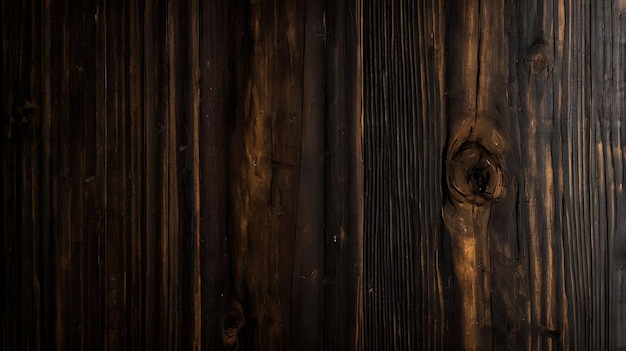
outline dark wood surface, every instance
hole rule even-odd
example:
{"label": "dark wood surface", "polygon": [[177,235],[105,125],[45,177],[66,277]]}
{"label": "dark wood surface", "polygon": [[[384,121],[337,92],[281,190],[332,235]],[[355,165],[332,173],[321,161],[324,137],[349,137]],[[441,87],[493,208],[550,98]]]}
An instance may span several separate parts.
{"label": "dark wood surface", "polygon": [[144,0],[135,2],[2,1],[0,4],[2,195],[1,229],[0,350],[148,349],[275,350],[417,350],[626,349],[626,198],[623,193],[625,120],[626,4],[621,0],[534,1],[407,0],[371,1],[199,1]]}

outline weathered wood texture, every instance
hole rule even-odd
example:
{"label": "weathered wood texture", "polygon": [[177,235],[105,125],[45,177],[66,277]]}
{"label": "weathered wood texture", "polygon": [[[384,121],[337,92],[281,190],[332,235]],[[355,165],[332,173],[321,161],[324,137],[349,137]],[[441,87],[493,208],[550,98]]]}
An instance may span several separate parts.
{"label": "weathered wood texture", "polygon": [[135,1],[1,1],[0,22],[1,193],[0,349],[54,349],[379,350],[626,349],[626,197],[623,192],[625,119],[626,5],[623,0],[488,0],[258,1],[147,0]]}
{"label": "weathered wood texture", "polygon": [[1,6],[2,82],[2,238],[1,341],[3,349],[137,349],[228,349],[251,350],[355,348],[357,338],[357,292],[361,213],[360,110],[358,71],[358,22],[356,1],[279,1],[165,1],[112,2],[101,1],[3,1]]}
{"label": "weathered wood texture", "polygon": [[444,79],[444,9],[441,1],[369,1],[363,3],[363,38],[364,174],[364,321],[363,347],[368,350],[399,349],[439,349],[447,347],[444,304],[448,284],[441,270],[442,196],[441,184],[443,167],[441,157],[445,141]]}
{"label": "weathered wood texture", "polygon": [[626,218],[622,186],[624,174],[624,52],[626,7],[622,1],[397,1],[363,2],[364,152],[364,321],[366,349],[620,349],[625,347],[624,271]]}

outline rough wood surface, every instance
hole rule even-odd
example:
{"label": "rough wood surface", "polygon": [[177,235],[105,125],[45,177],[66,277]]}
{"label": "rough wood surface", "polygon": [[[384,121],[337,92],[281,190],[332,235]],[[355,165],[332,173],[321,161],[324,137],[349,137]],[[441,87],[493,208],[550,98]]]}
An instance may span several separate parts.
{"label": "rough wood surface", "polygon": [[0,6],[0,124],[2,209],[0,213],[0,350],[40,350],[205,349],[218,350],[429,350],[626,349],[626,197],[624,191],[626,4],[624,0],[495,0],[251,1],[145,0],[135,2],[1,1]]}
{"label": "rough wood surface", "polygon": [[444,301],[450,283],[442,273],[441,219],[443,166],[441,157],[445,141],[444,80],[444,7],[441,1],[414,1],[372,1],[363,3],[364,165],[364,315],[363,348],[369,350],[394,349],[440,349],[448,347]]}
{"label": "rough wood surface", "polygon": [[355,348],[357,329],[360,227],[360,115],[357,54],[358,32],[357,1],[340,1],[327,8],[326,1],[183,1],[148,0],[136,2],[1,2],[2,54],[2,238],[0,256],[2,263],[2,349],[220,349],[231,350]]}
{"label": "rough wood surface", "polygon": [[364,339],[365,349],[409,349],[413,348],[434,349],[457,347],[468,349],[616,349],[624,347],[623,258],[624,254],[623,183],[624,5],[622,1],[520,1],[449,1],[443,4],[427,2],[377,1],[364,3],[364,157],[365,202],[364,225],[365,329],[374,332]]}

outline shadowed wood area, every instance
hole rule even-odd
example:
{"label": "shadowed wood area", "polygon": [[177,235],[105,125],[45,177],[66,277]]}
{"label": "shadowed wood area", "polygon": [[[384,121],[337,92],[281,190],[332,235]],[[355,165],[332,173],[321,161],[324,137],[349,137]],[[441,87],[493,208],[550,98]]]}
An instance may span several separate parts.
{"label": "shadowed wood area", "polygon": [[[2,281],[2,349],[152,349],[290,350],[295,349],[354,348],[357,340],[357,294],[361,212],[360,173],[360,101],[357,64],[359,32],[356,2],[343,1],[327,6],[325,1],[173,1],[150,0],[134,2],[2,2]],[[332,316],[336,323],[324,323],[325,316]]]}
{"label": "shadowed wood area", "polygon": [[75,1],[0,1],[0,121],[2,209],[0,213],[0,350],[626,350],[626,199],[624,195],[626,115],[626,0],[418,0],[291,0],[207,1],[203,0]]}

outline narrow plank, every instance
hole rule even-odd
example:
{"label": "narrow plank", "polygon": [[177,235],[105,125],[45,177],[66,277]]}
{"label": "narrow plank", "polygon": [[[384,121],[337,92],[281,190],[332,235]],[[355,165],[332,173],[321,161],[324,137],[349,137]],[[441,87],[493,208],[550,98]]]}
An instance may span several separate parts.
{"label": "narrow plank", "polygon": [[[2,171],[0,175],[2,182],[2,211],[0,215],[2,220],[2,230],[4,234],[2,238],[2,250],[0,250],[0,259],[2,263],[2,281],[7,282],[13,282],[13,260],[12,253],[15,249],[13,245],[14,222],[7,219],[15,217],[15,207],[12,192],[15,184],[12,173],[4,170],[15,169],[14,158],[9,156],[15,155],[11,140],[11,119],[5,117],[10,115],[8,99],[8,79],[4,79],[0,85],[0,101],[2,105],[2,121],[0,125],[0,129],[2,140]],[[16,347],[13,316],[15,314],[12,295],[7,289],[2,289],[0,295],[3,313],[1,317],[2,343],[8,347]],[[10,41],[5,37],[10,31],[5,29],[8,18],[12,12],[9,8],[9,3],[3,2],[0,6],[1,11],[0,18],[1,37],[0,46],[3,53],[8,53]],[[0,68],[5,72],[13,72],[8,67],[8,63],[3,55]]]}
{"label": "narrow plank", "polygon": [[163,218],[161,257],[166,268],[163,272],[162,296],[166,302],[168,314],[167,322],[168,348],[173,349],[180,348],[180,288],[180,277],[181,273],[179,256],[180,248],[180,239],[179,234],[181,214],[179,192],[179,138],[180,131],[177,121],[177,117],[180,112],[180,103],[178,93],[182,88],[179,78],[180,74],[177,65],[179,51],[182,51],[177,33],[180,23],[180,6],[168,1],[166,11],[166,35],[165,39],[166,63],[166,95],[165,118],[164,131],[166,140],[164,154],[165,161],[163,165],[164,179],[165,186],[162,190],[162,195],[166,208]]}
{"label": "narrow plank", "polygon": [[201,337],[202,333],[201,324],[201,284],[200,245],[201,232],[200,221],[201,216],[200,199],[201,189],[200,176],[200,131],[199,127],[200,121],[200,51],[199,44],[201,40],[200,33],[200,4],[198,0],[192,0],[189,4],[189,21],[188,34],[189,41],[188,66],[191,71],[188,75],[189,83],[187,84],[189,98],[186,100],[188,125],[191,125],[191,148],[188,153],[185,169],[191,169],[190,181],[191,203],[190,239],[186,247],[191,251],[189,255],[185,253],[182,254],[188,257],[191,272],[190,277],[190,290],[184,299],[190,301],[189,330],[190,349],[197,351],[201,350]]}
{"label": "narrow plank", "polygon": [[26,72],[24,79],[28,88],[21,109],[22,118],[26,126],[25,137],[28,171],[24,173],[25,179],[24,183],[29,186],[25,190],[23,207],[25,211],[23,216],[28,222],[23,228],[23,237],[26,244],[23,254],[23,275],[25,279],[22,296],[26,307],[23,311],[24,319],[28,324],[28,330],[24,330],[24,349],[38,349],[41,344],[41,274],[40,255],[42,226],[41,217],[41,157],[41,141],[40,133],[42,122],[42,77],[39,62],[41,55],[40,50],[41,34],[39,25],[41,13],[35,1],[25,4],[29,27],[24,33],[32,38],[30,42],[26,41],[29,47],[26,51],[28,55],[24,68]]}
{"label": "narrow plank", "polygon": [[[481,208],[476,208],[476,219],[474,212],[474,204],[470,201],[466,202],[464,194],[472,195],[473,191],[470,183],[463,183],[463,167],[459,167],[459,184],[454,184],[453,157],[457,155],[462,146],[471,135],[471,130],[478,114],[477,105],[480,32],[480,3],[459,1],[445,15],[456,20],[447,22],[446,37],[453,38],[446,47],[446,85],[448,117],[448,144],[446,154],[446,182],[448,186],[443,215],[446,228],[450,238],[452,264],[454,275],[454,302],[458,312],[451,316],[456,322],[460,339],[456,347],[468,349],[479,349],[488,343],[481,331],[490,329],[491,315],[485,313],[488,303],[485,299],[485,277],[482,265],[486,263],[481,256],[486,235],[485,226],[488,214]],[[484,154],[480,152],[477,156]]]}
{"label": "narrow plank", "polygon": [[105,30],[105,51],[101,54],[105,55],[105,82],[104,98],[106,118],[105,153],[105,178],[104,182],[105,202],[105,221],[103,257],[104,300],[105,304],[104,323],[104,350],[115,350],[123,348],[127,341],[127,324],[125,318],[127,311],[126,289],[127,277],[126,269],[128,256],[126,241],[123,234],[127,225],[127,149],[128,122],[127,107],[127,55],[123,54],[127,51],[126,41],[128,41],[126,27],[128,11],[124,4],[106,3],[103,10]]}
{"label": "narrow plank", "polygon": [[609,259],[609,273],[610,291],[609,310],[612,335],[611,344],[617,349],[626,349],[626,270],[624,269],[626,261],[626,199],[623,188],[624,184],[624,140],[626,124],[622,122],[622,117],[626,111],[624,103],[626,91],[626,78],[622,73],[626,68],[626,63],[623,58],[626,57],[626,3],[619,1],[608,8],[608,27],[612,34],[610,53],[612,54],[612,75],[613,93],[610,138],[610,149],[613,153],[613,170],[612,195],[613,207],[607,207],[613,209],[613,226],[610,230],[608,239]]}
{"label": "narrow plank", "polygon": [[7,287],[0,297],[3,309],[6,313],[2,318],[2,327],[3,339],[8,348],[35,348],[39,343],[39,332],[37,316],[39,306],[37,286],[38,282],[37,261],[32,256],[37,245],[40,231],[40,223],[32,220],[40,209],[36,200],[39,183],[38,132],[41,118],[39,81],[41,76],[38,70],[37,57],[38,42],[28,40],[31,38],[38,39],[39,31],[33,24],[37,14],[37,9],[31,2],[2,5],[3,14],[0,19],[2,50],[5,55],[0,66],[5,75],[0,91],[3,121],[1,128],[3,154],[2,159],[2,189],[3,201],[2,205],[3,233],[1,257],[4,267],[2,274]]}
{"label": "narrow plank", "polygon": [[[177,14],[171,13],[177,18],[174,37],[181,43],[175,46],[176,57],[172,67],[177,70],[176,87],[177,112],[176,118],[178,166],[177,166],[179,195],[179,221],[177,233],[180,248],[175,254],[179,256],[178,260],[179,272],[179,300],[178,304],[179,314],[179,347],[187,349],[200,349],[200,287],[200,268],[199,263],[200,237],[199,158],[199,107],[200,102],[199,79],[199,13],[198,2],[188,1],[180,7]],[[182,42],[177,38],[188,38]]]}
{"label": "narrow plank", "polygon": [[96,47],[94,80],[95,102],[94,112],[95,116],[94,137],[95,146],[94,185],[95,189],[94,200],[95,213],[93,219],[93,232],[88,238],[91,258],[88,263],[89,274],[87,284],[90,292],[88,313],[90,323],[87,327],[87,334],[88,340],[98,340],[98,348],[104,349],[106,337],[106,311],[105,272],[107,220],[107,195],[106,191],[107,183],[107,151],[108,119],[106,93],[108,79],[106,75],[107,69],[107,58],[106,54],[107,42],[106,24],[107,16],[107,10],[104,1],[95,4],[96,8],[93,14],[95,29],[95,38],[94,43]]}
{"label": "narrow plank", "polygon": [[68,9],[68,21],[72,24],[68,34],[68,61],[67,83],[69,91],[68,110],[69,166],[69,183],[71,194],[66,210],[70,217],[70,266],[71,264],[69,295],[69,328],[68,349],[81,349],[85,347],[85,301],[81,292],[85,287],[85,235],[84,230],[86,217],[84,212],[85,174],[85,165],[86,151],[89,147],[84,136],[84,130],[87,117],[84,114],[84,103],[85,91],[84,78],[86,57],[85,53],[83,33],[85,32],[84,14],[85,10],[83,4],[77,4]]}
{"label": "narrow plank", "polygon": [[324,33],[326,41],[326,96],[327,110],[325,130],[326,140],[326,157],[324,214],[325,220],[324,261],[324,330],[323,349],[333,348],[347,350],[355,350],[358,342],[357,331],[357,315],[360,305],[356,297],[359,290],[359,249],[361,192],[357,178],[360,173],[361,155],[358,150],[360,139],[360,107],[356,100],[360,94],[358,82],[358,55],[360,22],[357,13],[358,5],[357,1],[339,1],[332,4],[327,4]]}
{"label": "narrow plank", "polygon": [[[455,321],[458,331],[453,334],[465,349],[492,349],[492,321],[490,297],[491,279],[491,262],[488,252],[488,223],[493,200],[497,199],[496,190],[498,179],[487,181],[487,177],[500,178],[501,171],[497,166],[498,156],[504,149],[493,150],[493,145],[483,145],[481,138],[491,127],[491,115],[484,115],[491,111],[483,111],[479,94],[481,86],[481,30],[484,19],[481,3],[469,2],[459,2],[446,14],[455,19],[447,22],[446,37],[451,38],[446,49],[446,78],[448,139],[446,154],[446,191],[443,217],[450,242],[454,284],[454,303],[458,312],[451,316]],[[481,186],[475,182],[485,176],[485,184]],[[493,140],[489,138],[485,141],[489,143]],[[478,133],[472,133],[475,127]],[[491,23],[484,23],[487,28]]]}
{"label": "narrow plank", "polygon": [[166,20],[166,2],[146,0],[144,7],[144,55],[145,59],[143,66],[145,80],[143,85],[144,95],[143,104],[145,111],[144,129],[145,141],[145,221],[146,225],[145,242],[146,277],[145,286],[145,329],[144,334],[147,349],[156,349],[168,344],[168,322],[167,301],[164,297],[164,278],[167,261],[162,260],[162,249],[165,244],[163,237],[163,220],[166,216],[165,207],[165,200],[162,194],[167,182],[162,169],[167,163],[164,153],[166,142],[165,118],[166,88],[165,43],[166,26],[162,25]]}
{"label": "narrow plank", "polygon": [[[432,155],[423,161],[414,161],[420,174],[428,174],[427,178],[412,176],[412,178],[421,178],[419,182],[413,183],[413,189],[438,189],[421,196],[426,205],[416,205],[420,214],[418,225],[422,228],[434,228],[423,232],[420,245],[421,271],[426,293],[421,298],[427,312],[428,319],[416,322],[423,335],[428,335],[421,343],[425,349],[442,349],[452,347],[454,340],[444,336],[449,330],[450,318],[446,317],[444,300],[450,297],[446,295],[450,290],[450,278],[449,259],[441,254],[449,245],[439,237],[443,227],[441,214],[431,210],[425,213],[424,209],[440,209],[443,205],[443,195],[439,186],[442,178],[444,143],[446,134],[445,127],[445,85],[444,72],[445,64],[444,35],[446,24],[444,13],[444,4],[435,0],[423,3],[419,11],[427,15],[417,36],[419,40],[419,55],[408,54],[405,59],[409,61],[420,58],[419,72],[416,68],[409,71],[412,77],[420,77],[420,99],[413,100],[411,110],[415,104],[423,104],[420,115],[421,131],[426,137],[417,137],[413,147],[420,146],[416,141],[421,139],[421,149]],[[412,159],[416,158],[419,152],[414,148],[410,155]],[[410,127],[415,131],[419,124],[415,123]],[[415,204],[413,204],[413,214],[415,210]]]}
{"label": "narrow plank", "polygon": [[66,209],[71,206],[71,192],[69,172],[69,161],[71,146],[71,141],[68,134],[69,120],[69,79],[67,75],[70,71],[69,64],[69,26],[68,9],[61,4],[55,4],[52,14],[53,21],[52,26],[58,29],[53,32],[52,42],[55,49],[53,56],[52,66],[57,68],[53,80],[54,92],[52,110],[53,129],[52,136],[54,153],[52,170],[53,178],[52,210],[54,241],[53,247],[55,251],[53,255],[55,302],[55,345],[57,349],[65,349],[69,347],[70,337],[70,321],[69,312],[71,307],[70,290],[71,264],[71,212]]}
{"label": "narrow plank", "polygon": [[101,2],[91,2],[85,4],[81,16],[81,21],[83,26],[80,52],[83,56],[81,76],[83,87],[82,96],[83,100],[82,113],[82,135],[81,139],[83,143],[81,159],[82,164],[82,172],[80,180],[82,184],[82,204],[83,222],[81,230],[84,232],[81,244],[82,248],[81,252],[83,276],[80,289],[82,305],[80,330],[82,341],[81,348],[90,347],[91,340],[101,340],[98,333],[101,316],[99,270],[99,247],[98,242],[104,216],[104,203],[100,185],[104,180],[103,168],[98,168],[98,161],[102,156],[99,143],[97,93],[101,91],[96,85],[104,79],[98,77],[100,65],[99,39],[98,34],[99,30]]}
{"label": "narrow plank", "polygon": [[290,342],[287,349],[292,349],[304,344],[306,349],[315,350],[320,349],[320,330],[322,330],[322,290],[325,277],[323,260],[325,235],[324,226],[324,197],[325,129],[324,122],[326,95],[326,66],[325,55],[327,32],[324,1],[306,1],[304,8],[304,27],[302,88],[302,111],[300,169],[298,182],[296,220],[292,286],[290,325]]}
{"label": "narrow plank", "polygon": [[593,305],[594,295],[589,287],[594,286],[592,266],[592,220],[589,213],[591,205],[589,195],[590,176],[589,161],[590,139],[589,132],[591,127],[589,123],[590,104],[589,67],[584,63],[589,61],[589,31],[577,27],[574,23],[589,23],[589,3],[583,2],[579,4],[563,4],[560,8],[564,13],[564,18],[571,21],[564,29],[564,52],[561,91],[563,103],[561,115],[566,116],[566,121],[561,124],[567,126],[567,137],[563,141],[564,159],[563,169],[564,195],[563,203],[565,216],[568,220],[565,227],[569,230],[564,233],[567,247],[566,256],[571,266],[566,288],[574,293],[568,300],[568,311],[573,325],[570,336],[570,345],[583,345],[588,348],[598,348],[600,339],[590,320],[596,320],[593,316],[596,309]]}
{"label": "narrow plank", "polygon": [[52,6],[50,0],[40,1],[41,25],[41,48],[42,96],[41,111],[42,115],[41,132],[41,143],[42,147],[41,156],[42,167],[41,174],[42,187],[41,198],[42,207],[41,218],[42,227],[41,238],[41,271],[42,275],[41,298],[42,307],[40,327],[42,331],[39,348],[43,349],[42,345],[54,345],[54,321],[53,312],[54,308],[53,267],[53,255],[51,235],[52,225],[52,175],[51,171],[52,167],[52,82],[52,33],[51,29],[52,21]]}
{"label": "narrow plank", "polygon": [[442,168],[441,159],[444,142],[445,120],[443,100],[444,35],[443,6],[437,2],[393,2],[369,2],[363,5],[363,131],[364,179],[363,256],[364,282],[363,349],[426,349],[443,348],[445,342],[444,293],[441,248]]}
{"label": "narrow plank", "polygon": [[144,288],[146,279],[145,270],[146,229],[145,218],[145,175],[144,171],[145,155],[144,113],[145,109],[142,85],[144,81],[143,61],[145,61],[144,52],[143,32],[144,24],[142,3],[135,2],[128,5],[128,59],[129,127],[127,139],[130,146],[129,155],[129,170],[128,179],[130,183],[130,191],[128,191],[127,200],[130,204],[130,211],[128,215],[128,230],[130,234],[126,238],[129,255],[127,270],[129,282],[126,286],[127,291],[128,311],[126,315],[128,322],[127,330],[129,334],[127,349],[134,350],[141,350],[146,349],[144,310],[145,302]]}
{"label": "narrow plank", "polygon": [[591,118],[594,124],[591,148],[591,168],[593,172],[594,187],[591,191],[594,204],[594,248],[594,286],[602,288],[602,292],[595,294],[597,310],[596,315],[598,321],[599,347],[609,348],[613,347],[618,348],[624,346],[619,344],[617,335],[621,333],[624,317],[620,315],[619,292],[616,288],[616,273],[620,270],[614,263],[623,257],[623,253],[614,249],[621,244],[616,239],[616,235],[622,226],[617,216],[619,209],[619,189],[623,176],[622,140],[619,132],[624,102],[623,75],[618,73],[623,67],[624,59],[614,53],[620,51],[619,42],[624,43],[623,22],[619,14],[624,11],[624,3],[612,1],[599,1],[591,4],[591,18],[594,20],[590,35],[591,63],[594,68],[591,78],[592,93],[591,98]]}
{"label": "narrow plank", "polygon": [[[268,98],[271,108],[276,111],[270,114],[271,124],[271,161],[270,210],[271,230],[273,237],[277,238],[276,250],[278,254],[277,268],[278,278],[278,299],[280,303],[280,314],[282,326],[281,337],[281,348],[290,349],[300,345],[296,342],[303,324],[292,322],[299,306],[295,296],[302,281],[306,279],[306,274],[296,275],[297,267],[300,258],[295,251],[299,236],[298,225],[300,207],[298,201],[300,193],[302,142],[304,121],[303,100],[304,88],[302,74],[304,67],[304,28],[306,24],[304,1],[298,1],[283,7],[277,1],[274,6],[278,9],[279,13],[274,20],[274,26],[286,29],[274,38],[268,37],[268,44],[272,45],[272,39],[280,49],[285,61],[289,62],[288,67],[276,61],[269,68],[268,76],[271,80],[272,93]],[[273,49],[268,46],[268,53]]]}
{"label": "narrow plank", "polygon": [[[300,187],[296,178],[289,178],[292,164],[299,168],[299,156],[291,163],[291,157],[300,153],[302,132],[297,130],[290,136],[284,135],[292,129],[282,130],[273,126],[292,120],[296,123],[303,123],[302,86],[302,69],[304,2],[285,3],[269,1],[242,5],[234,10],[245,14],[242,25],[236,32],[241,41],[237,43],[237,93],[230,154],[232,159],[230,195],[232,200],[232,244],[235,299],[241,301],[245,313],[246,333],[242,347],[257,346],[261,349],[289,349],[299,336],[288,329],[297,321],[283,318],[295,315],[297,301],[291,299],[297,294],[287,292],[287,299],[281,300],[285,291],[281,281],[287,281],[292,287],[303,283],[294,281],[300,258],[295,256],[293,251],[281,251],[289,242],[309,239],[297,237],[294,229],[287,231],[282,222],[284,217],[287,226],[298,211],[297,200],[291,202]],[[302,275],[307,279],[322,279],[322,272],[310,272]],[[294,267],[291,275],[285,265]]]}
{"label": "narrow plank", "polygon": [[[234,31],[236,21],[232,3],[224,1],[200,2],[200,37],[213,39],[200,41],[200,107],[198,144],[199,158],[197,167],[200,173],[200,208],[203,213],[200,217],[201,315],[202,337],[201,348],[218,349],[227,347],[226,343],[238,341],[237,329],[224,329],[222,318],[216,318],[225,307],[232,291],[230,272],[228,205],[229,169],[228,157],[229,131],[232,121],[234,78],[234,61],[235,45],[228,45],[236,39]],[[240,326],[243,321],[236,321],[233,326]],[[226,335],[224,330],[236,332]]]}
{"label": "narrow plank", "polygon": [[480,237],[481,243],[482,269],[485,275],[485,301],[491,324],[485,338],[485,348],[502,349],[523,349],[528,347],[527,340],[517,337],[518,330],[525,330],[528,318],[522,305],[528,303],[522,300],[526,293],[524,262],[519,256],[521,236],[525,235],[518,232],[519,222],[515,217],[519,207],[518,202],[519,153],[517,137],[519,133],[515,124],[518,119],[512,114],[510,94],[499,94],[509,88],[510,64],[518,52],[511,52],[508,36],[511,31],[511,17],[516,14],[515,10],[503,1],[480,2],[478,68],[477,115],[468,139],[478,143],[487,151],[486,157],[493,159],[496,167],[489,167],[495,171],[487,174],[486,194],[493,196],[489,204],[485,205],[484,211],[488,211],[486,223],[475,226],[486,225],[486,236]]}

